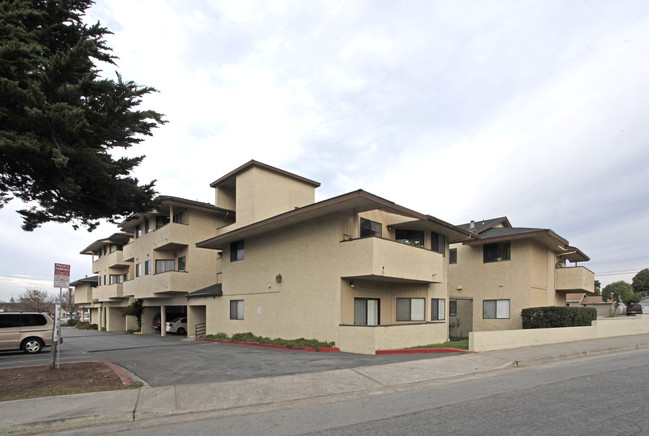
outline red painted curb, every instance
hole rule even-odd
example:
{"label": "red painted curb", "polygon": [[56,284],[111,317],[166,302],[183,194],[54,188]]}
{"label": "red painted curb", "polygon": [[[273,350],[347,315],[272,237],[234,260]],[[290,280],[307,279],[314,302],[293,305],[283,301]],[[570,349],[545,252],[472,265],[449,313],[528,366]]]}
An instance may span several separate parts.
{"label": "red painted curb", "polygon": [[109,367],[119,376],[124,386],[129,386],[132,384],[132,380],[128,374],[120,367],[116,365],[109,362],[103,361],[102,363],[106,364]]}
{"label": "red painted curb", "polygon": [[390,350],[378,350],[374,353],[377,355],[398,354],[411,354],[434,353],[470,353],[469,351],[465,350],[450,348],[443,348],[427,349],[412,349]]}
{"label": "red painted curb", "polygon": [[318,349],[310,347],[290,347],[282,345],[274,344],[266,344],[234,341],[217,339],[197,338],[196,341],[216,342],[250,346],[262,347],[269,348],[290,350],[318,352],[338,352],[341,350],[336,347],[322,347]]}

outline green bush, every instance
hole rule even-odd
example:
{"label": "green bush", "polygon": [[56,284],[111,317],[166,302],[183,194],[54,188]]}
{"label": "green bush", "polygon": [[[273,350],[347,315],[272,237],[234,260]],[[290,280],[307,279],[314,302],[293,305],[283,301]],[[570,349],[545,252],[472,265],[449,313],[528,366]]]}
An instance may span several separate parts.
{"label": "green bush", "polygon": [[73,318],[72,318],[68,320],[66,324],[68,326],[75,326],[78,322],[78,320]]}
{"label": "green bush", "polygon": [[220,333],[204,336],[209,339],[214,339],[229,340],[235,342],[244,342],[264,344],[282,345],[290,348],[294,347],[307,348],[313,348],[317,350],[323,347],[331,347],[335,346],[335,342],[324,342],[313,339],[307,339],[303,338],[293,339],[272,338],[256,336],[250,332],[240,333],[236,333],[229,337],[226,333],[218,332]]}
{"label": "green bush", "polygon": [[597,310],[593,308],[554,306],[549,306],[523,309],[521,313],[524,329],[587,326],[591,325],[592,321],[597,319]]}
{"label": "green bush", "polygon": [[75,324],[75,328],[85,330],[98,330],[98,325],[96,324],[91,324],[87,322],[78,322]]}

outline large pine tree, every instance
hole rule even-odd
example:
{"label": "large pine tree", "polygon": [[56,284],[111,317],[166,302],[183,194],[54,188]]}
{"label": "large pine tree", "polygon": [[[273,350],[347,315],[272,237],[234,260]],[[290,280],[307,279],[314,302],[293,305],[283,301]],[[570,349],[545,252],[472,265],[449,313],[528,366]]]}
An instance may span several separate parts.
{"label": "large pine tree", "polygon": [[140,142],[164,121],[161,114],[151,110],[137,110],[143,96],[156,90],[123,80],[118,74],[114,81],[99,77],[98,62],[114,63],[114,57],[103,36],[111,32],[98,23],[88,26],[81,19],[93,2],[89,0],[1,0],[0,8],[0,208],[15,196],[27,203],[27,208],[18,212],[23,216],[23,230],[32,230],[47,222],[71,222],[76,229],[79,225],[94,229],[102,218],[114,222],[134,212],[149,210],[154,206],[154,182],[142,185],[130,173],[144,157],[113,159],[111,149],[125,149]]}

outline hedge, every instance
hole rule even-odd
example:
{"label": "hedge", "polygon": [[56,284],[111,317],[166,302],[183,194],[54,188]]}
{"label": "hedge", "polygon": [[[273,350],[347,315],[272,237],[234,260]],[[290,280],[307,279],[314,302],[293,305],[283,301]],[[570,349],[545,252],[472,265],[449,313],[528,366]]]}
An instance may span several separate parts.
{"label": "hedge", "polygon": [[523,309],[521,314],[523,323],[523,329],[546,328],[568,327],[581,326],[590,326],[592,321],[597,319],[597,311],[595,308],[575,307],[552,306],[546,307],[539,307]]}

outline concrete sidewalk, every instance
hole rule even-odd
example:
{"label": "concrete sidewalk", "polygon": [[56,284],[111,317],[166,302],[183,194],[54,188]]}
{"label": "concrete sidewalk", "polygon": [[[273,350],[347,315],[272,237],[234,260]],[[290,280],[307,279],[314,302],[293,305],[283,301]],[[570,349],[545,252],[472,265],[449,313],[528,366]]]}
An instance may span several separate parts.
{"label": "concrete sidewalk", "polygon": [[277,409],[317,402],[329,402],[418,388],[431,383],[451,383],[462,377],[513,367],[526,366],[579,357],[649,347],[649,335],[638,335],[471,354],[451,355],[447,357],[297,375],[160,387],[144,387],[137,389],[84,394],[4,402],[0,402],[0,434],[28,434],[121,424],[125,430],[135,421],[142,421],[155,418],[157,424],[169,420],[181,421],[186,414],[189,419]]}

